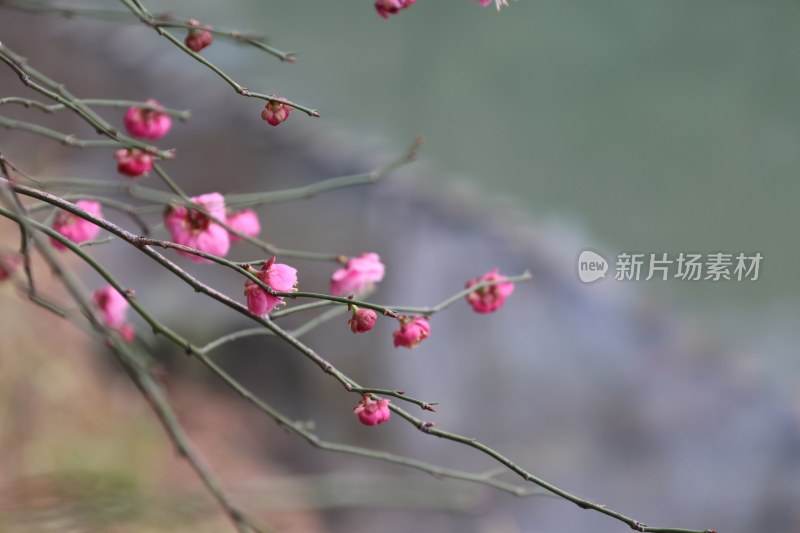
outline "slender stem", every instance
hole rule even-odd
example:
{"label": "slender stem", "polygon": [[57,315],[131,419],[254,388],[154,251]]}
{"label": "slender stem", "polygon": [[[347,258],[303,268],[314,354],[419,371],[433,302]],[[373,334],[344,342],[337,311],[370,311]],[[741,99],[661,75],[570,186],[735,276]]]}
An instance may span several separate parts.
{"label": "slender stem", "polygon": [[[134,106],[144,109],[156,109],[160,112],[169,115],[182,121],[190,120],[191,114],[189,110],[179,110],[160,107],[156,108],[151,104],[146,102],[127,100],[85,99],[78,99],[77,102],[89,106],[100,106],[122,108],[126,108]],[[32,107],[48,113],[52,113],[61,110],[68,109],[64,104],[46,104],[35,100],[19,97],[10,97],[0,98],[0,105],[11,104],[18,104],[28,108]]]}
{"label": "slender stem", "polygon": [[318,111],[283,98],[251,91],[240,84],[209,60],[188,48],[183,42],[165,29],[157,18],[148,12],[140,2],[129,0],[121,0],[144,24],[154,28],[162,36],[191,57],[211,70],[226,82],[240,95],[272,102],[279,102],[303,112],[312,117],[319,117],[320,115]]}

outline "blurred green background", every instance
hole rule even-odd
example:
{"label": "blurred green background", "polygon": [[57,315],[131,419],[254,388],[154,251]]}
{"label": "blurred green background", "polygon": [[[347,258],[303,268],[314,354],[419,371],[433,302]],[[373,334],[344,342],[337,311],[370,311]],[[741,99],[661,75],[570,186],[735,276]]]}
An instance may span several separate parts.
{"label": "blurred green background", "polygon": [[498,13],[466,2],[422,0],[389,21],[377,17],[369,2],[268,2],[252,0],[216,6],[187,1],[160,3],[166,9],[203,16],[232,28],[265,29],[279,48],[300,51],[299,63],[289,66],[266,61],[257,52],[221,47],[207,51],[245,82],[319,108],[326,122],[404,145],[418,133],[429,139],[424,152],[447,172],[462,174],[493,192],[512,196],[535,215],[574,218],[593,234],[589,245],[613,255],[622,250],[646,252],[762,252],[762,279],[756,283],[648,283],[648,289],[663,288],[698,305],[796,303],[800,292],[793,275],[800,258],[796,243],[800,123],[800,66],[799,3],[790,1],[756,2],[740,1],[520,0]]}

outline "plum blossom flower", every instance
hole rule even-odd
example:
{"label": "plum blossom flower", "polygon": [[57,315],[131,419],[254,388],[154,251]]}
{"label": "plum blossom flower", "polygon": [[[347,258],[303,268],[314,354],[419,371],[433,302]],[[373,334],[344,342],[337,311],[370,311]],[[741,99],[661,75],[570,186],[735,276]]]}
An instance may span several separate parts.
{"label": "plum blossom flower", "polygon": [[391,414],[389,407],[390,400],[381,398],[374,400],[365,396],[360,400],[358,405],[355,407],[353,412],[357,415],[361,423],[368,426],[374,426],[389,421]]}
{"label": "plum blossom flower", "polygon": [[0,252],[0,282],[8,280],[13,272],[18,268],[21,263],[21,257],[16,254],[6,253]]}
{"label": "plum blossom flower", "polygon": [[416,1],[414,0],[376,0],[374,6],[378,14],[383,18],[388,19],[390,15],[396,14],[400,11],[409,7]]}
{"label": "plum blossom flower", "polygon": [[119,173],[133,178],[148,175],[153,166],[153,158],[152,154],[136,148],[131,149],[123,148],[113,153],[117,161],[117,169]]}
{"label": "plum blossom flower", "polygon": [[382,280],[385,272],[385,267],[380,261],[379,255],[375,253],[366,253],[358,257],[350,258],[344,268],[337,269],[332,276],[330,286],[330,291],[332,295],[340,296],[348,294],[354,294],[359,293],[369,286]]}
{"label": "plum blossom flower", "polygon": [[213,35],[208,30],[212,30],[212,26],[206,24],[200,29],[200,23],[194,19],[190,19],[187,23],[194,27],[189,30],[185,40],[185,44],[188,48],[197,53],[213,43]]}
{"label": "plum blossom flower", "polygon": [[471,292],[466,295],[466,299],[476,313],[491,313],[503,306],[507,297],[511,295],[515,288],[514,283],[505,281],[507,278],[499,273],[497,268],[496,268],[483,275],[467,282],[465,287],[469,288],[483,282],[499,282],[492,285]]}
{"label": "plum blossom flower", "polygon": [[169,115],[163,112],[163,108],[153,99],[147,99],[147,106],[140,107],[134,106],[130,107],[126,113],[124,119],[125,126],[129,134],[134,137],[156,140],[161,138],[168,133],[172,125],[172,121]]}
{"label": "plum blossom flower", "polygon": [[349,324],[353,333],[359,333],[371,330],[374,326],[377,316],[376,312],[370,309],[363,308],[359,308],[356,306],[352,306],[353,310],[352,316],[348,321]]}
{"label": "plum blossom flower", "polygon": [[508,6],[508,4],[507,0],[478,0],[480,5],[484,7],[488,6],[489,5],[493,2],[495,3],[497,10],[499,10],[504,6]]}
{"label": "plum blossom flower", "polygon": [[[200,211],[182,206],[170,206],[165,213],[165,225],[170,232],[175,243],[189,247],[218,256],[226,256],[230,246],[229,232]],[[192,202],[200,206],[213,217],[223,222],[226,222],[226,212],[224,202],[224,198],[221,194],[214,192],[191,198]],[[179,250],[178,253],[196,262],[210,262],[207,259]]]}
{"label": "plum blossom flower", "polygon": [[[273,126],[277,126],[281,123],[288,119],[289,116],[293,110],[293,108],[280,101],[273,101],[266,102],[266,104],[261,114],[261,118]],[[274,98],[280,98],[275,95],[270,96]]]}
{"label": "plum blossom flower", "polygon": [[[52,228],[59,233],[74,243],[78,244],[92,240],[100,233],[100,227],[70,212],[62,211],[56,218],[53,224]],[[76,202],[76,205],[90,214],[98,218],[102,218],[103,216],[100,203],[94,201],[82,200]],[[55,248],[62,250],[67,249],[65,245],[55,239],[51,238],[51,242]]]}
{"label": "plum blossom flower", "polygon": [[[242,211],[228,213],[227,218],[227,224],[234,229],[249,237],[255,237],[260,233],[261,229],[259,218],[255,212],[251,209],[246,209]],[[234,233],[230,233],[230,240],[233,242],[238,242],[243,239]]]}
{"label": "plum blossom flower", "polygon": [[[272,256],[262,267],[256,275],[261,282],[277,292],[293,292],[298,282],[296,269],[285,264],[274,263],[276,258]],[[248,308],[253,315],[263,316],[269,313],[282,302],[284,298],[271,295],[249,278],[245,283],[244,295],[246,296]]]}
{"label": "plum blossom flower", "polygon": [[91,297],[102,313],[106,324],[117,331],[124,340],[129,343],[133,341],[134,335],[134,329],[132,325],[126,322],[126,315],[129,304],[127,300],[111,285],[107,285],[101,289],[96,290]]}
{"label": "plum blossom flower", "polygon": [[408,348],[415,348],[418,344],[429,336],[430,332],[430,326],[427,320],[419,315],[417,315],[412,318],[405,317],[401,319],[401,325],[399,329],[394,332],[394,345],[396,348],[402,346]]}

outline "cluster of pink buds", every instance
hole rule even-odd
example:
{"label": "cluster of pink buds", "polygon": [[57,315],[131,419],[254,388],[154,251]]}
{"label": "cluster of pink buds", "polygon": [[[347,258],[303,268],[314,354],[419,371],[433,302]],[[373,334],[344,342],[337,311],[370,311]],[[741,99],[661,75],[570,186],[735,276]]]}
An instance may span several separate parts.
{"label": "cluster of pink buds", "polygon": [[[261,114],[261,118],[271,125],[276,126],[287,120],[293,109],[292,107],[279,100],[269,100],[266,104]],[[280,98],[275,95],[270,96],[274,98]]]}
{"label": "cluster of pink buds", "polygon": [[152,99],[147,99],[147,105],[142,107],[134,106],[130,107],[126,113],[124,119],[126,129],[131,136],[144,139],[155,140],[162,138],[168,133],[172,126],[172,122],[170,116],[164,112],[162,106]]}
{"label": "cluster of pink buds", "polygon": [[95,303],[101,311],[103,315],[105,323],[110,327],[117,331],[124,341],[129,343],[133,341],[134,337],[134,329],[132,325],[126,321],[126,315],[129,303],[113,286],[109,285],[101,289],[96,290],[92,296]]}
{"label": "cluster of pink buds", "polygon": [[212,44],[213,40],[213,35],[207,30],[211,30],[212,26],[206,24],[201,27],[199,22],[194,19],[189,19],[188,24],[193,27],[189,30],[185,40],[185,45],[191,50],[197,53]]}
{"label": "cluster of pink buds", "polygon": [[16,269],[21,264],[22,260],[20,256],[16,254],[13,254],[0,252],[0,282],[8,280]]}
{"label": "cluster of pink buds", "polygon": [[152,154],[136,148],[123,148],[116,151],[114,155],[117,161],[117,169],[120,174],[134,178],[148,175],[153,166],[153,158]]}
{"label": "cluster of pink buds", "polygon": [[381,398],[374,400],[365,395],[359,402],[353,411],[358,417],[361,423],[368,426],[374,426],[389,421],[391,414],[389,407],[390,400]]}
{"label": "cluster of pink buds", "polygon": [[[274,263],[276,258],[272,257],[262,265],[262,269],[255,274],[261,282],[276,292],[293,292],[298,282],[296,269],[285,264]],[[283,301],[284,297],[273,296],[252,280],[248,279],[245,283],[244,295],[246,296],[249,311],[256,316],[263,316],[269,313]]]}
{"label": "cluster of pink buds", "polygon": [[330,291],[332,295],[341,296],[351,294],[357,294],[377,283],[383,279],[385,271],[385,266],[381,263],[379,255],[375,253],[366,253],[358,257],[350,258],[347,262],[344,268],[337,269],[332,276],[330,284]]}
{"label": "cluster of pink buds", "polygon": [[385,19],[392,15],[399,13],[400,11],[409,7],[414,4],[415,0],[376,0],[374,6],[378,14]]}
{"label": "cluster of pink buds", "polygon": [[[100,233],[100,227],[70,212],[62,211],[56,218],[52,226],[54,230],[74,243],[78,244],[93,240]],[[100,203],[94,201],[83,200],[76,202],[77,206],[92,215],[98,218],[102,218],[103,216]],[[57,240],[51,238],[51,242],[56,249],[63,250],[67,247]]]}
{"label": "cluster of pink buds", "polygon": [[466,299],[476,313],[491,313],[499,309],[513,292],[515,287],[513,283],[505,281],[507,278],[499,273],[497,268],[496,268],[477,278],[471,280],[467,282],[465,288],[470,288],[480,283],[487,282],[494,282],[494,284],[481,288],[467,294]]}

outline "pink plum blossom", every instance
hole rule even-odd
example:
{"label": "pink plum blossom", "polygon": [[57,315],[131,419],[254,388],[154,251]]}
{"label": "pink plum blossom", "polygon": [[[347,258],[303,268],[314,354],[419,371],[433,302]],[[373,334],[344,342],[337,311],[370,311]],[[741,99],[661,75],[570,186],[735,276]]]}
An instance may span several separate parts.
{"label": "pink plum blossom", "polygon": [[[261,229],[259,218],[255,212],[251,209],[245,209],[244,211],[232,212],[227,215],[227,224],[234,229],[249,237],[255,237],[260,233]],[[233,242],[238,242],[243,239],[234,233],[230,233],[230,240]]]}
{"label": "pink plum blossom", "polygon": [[117,161],[117,169],[119,173],[131,177],[147,176],[153,167],[153,158],[152,154],[136,148],[132,149],[124,148],[115,152],[114,155]]}
{"label": "pink plum blossom", "polygon": [[[170,232],[175,243],[196,249],[211,254],[219,256],[225,256],[229,250],[230,242],[228,231],[217,223],[211,221],[209,217],[199,211],[181,205],[169,207],[165,215],[165,225]],[[191,198],[192,202],[200,206],[213,217],[223,222],[226,222],[226,212],[224,202],[224,198],[221,194],[214,192]],[[196,262],[209,262],[209,260],[184,251],[179,250],[178,253]]]}
{"label": "pink plum blossom", "polygon": [[156,140],[161,138],[167,134],[171,128],[172,122],[170,116],[162,111],[163,108],[153,99],[147,99],[148,106],[139,107],[135,106],[130,107],[126,113],[124,119],[125,126],[129,134],[134,137]]}
{"label": "pink plum blossom", "polygon": [[414,0],[376,0],[374,6],[378,14],[382,17],[386,19],[391,15],[396,14],[400,11],[409,7],[416,1]]}
{"label": "pink plum blossom", "polygon": [[188,22],[193,28],[189,30],[185,40],[185,44],[188,48],[197,53],[213,43],[213,35],[208,30],[212,29],[212,26],[206,24],[200,29],[200,24],[197,20],[191,19]]}
{"label": "pink plum blossom", "polygon": [[[69,212],[63,211],[55,218],[52,228],[59,233],[74,243],[78,244],[92,240],[99,234],[101,228],[92,223]],[[100,203],[94,201],[82,200],[76,202],[76,205],[90,214],[98,218],[102,218],[103,216]],[[67,247],[57,240],[51,238],[51,242],[56,249],[63,250]]]}
{"label": "pink plum blossom", "polygon": [[350,258],[344,268],[337,269],[332,276],[330,284],[330,290],[331,294],[339,296],[359,293],[369,286],[382,280],[385,272],[385,267],[380,261],[379,255],[375,253],[366,253],[358,257]]}
{"label": "pink plum blossom", "polygon": [[418,315],[410,319],[406,317],[402,319],[400,328],[394,332],[394,346],[397,347],[415,348],[418,344],[429,336],[430,332],[430,326],[427,320]]}
{"label": "pink plum blossom", "polygon": [[505,302],[506,298],[514,292],[515,285],[511,282],[505,282],[506,277],[498,273],[498,269],[496,268],[477,278],[467,281],[466,288],[470,288],[481,282],[499,282],[497,283],[471,292],[466,295],[466,299],[476,313],[491,313],[499,309]]}
{"label": "pink plum blossom", "polygon": [[[279,101],[268,101],[261,113],[261,118],[273,126],[277,126],[281,123],[288,119],[289,116],[293,110],[293,108]],[[279,98],[274,95],[270,96],[274,98]]]}
{"label": "pink plum blossom", "polygon": [[108,285],[103,288],[95,291],[92,296],[93,300],[102,313],[106,324],[117,331],[124,340],[129,343],[133,341],[134,335],[134,329],[132,325],[126,322],[126,315],[129,303],[112,285]]}
{"label": "pink plum blossom", "polygon": [[[296,269],[288,265],[275,263],[275,257],[271,257],[256,275],[261,282],[277,292],[293,292],[298,281]],[[263,316],[269,313],[282,302],[284,298],[271,295],[249,278],[245,283],[244,295],[246,296],[248,308],[253,315]]]}
{"label": "pink plum blossom", "polygon": [[365,396],[360,400],[358,405],[355,407],[353,412],[357,415],[361,423],[368,426],[374,426],[389,421],[391,414],[389,407],[390,400],[381,398],[374,400]]}
{"label": "pink plum blossom", "polygon": [[499,10],[504,6],[508,6],[508,4],[507,0],[478,0],[480,5],[484,7],[488,6],[489,5],[493,2],[495,3],[497,10]]}
{"label": "pink plum blossom", "polygon": [[348,321],[349,324],[353,333],[359,333],[371,330],[374,326],[377,316],[376,312],[370,309],[360,308],[353,306],[353,312],[351,317]]}

